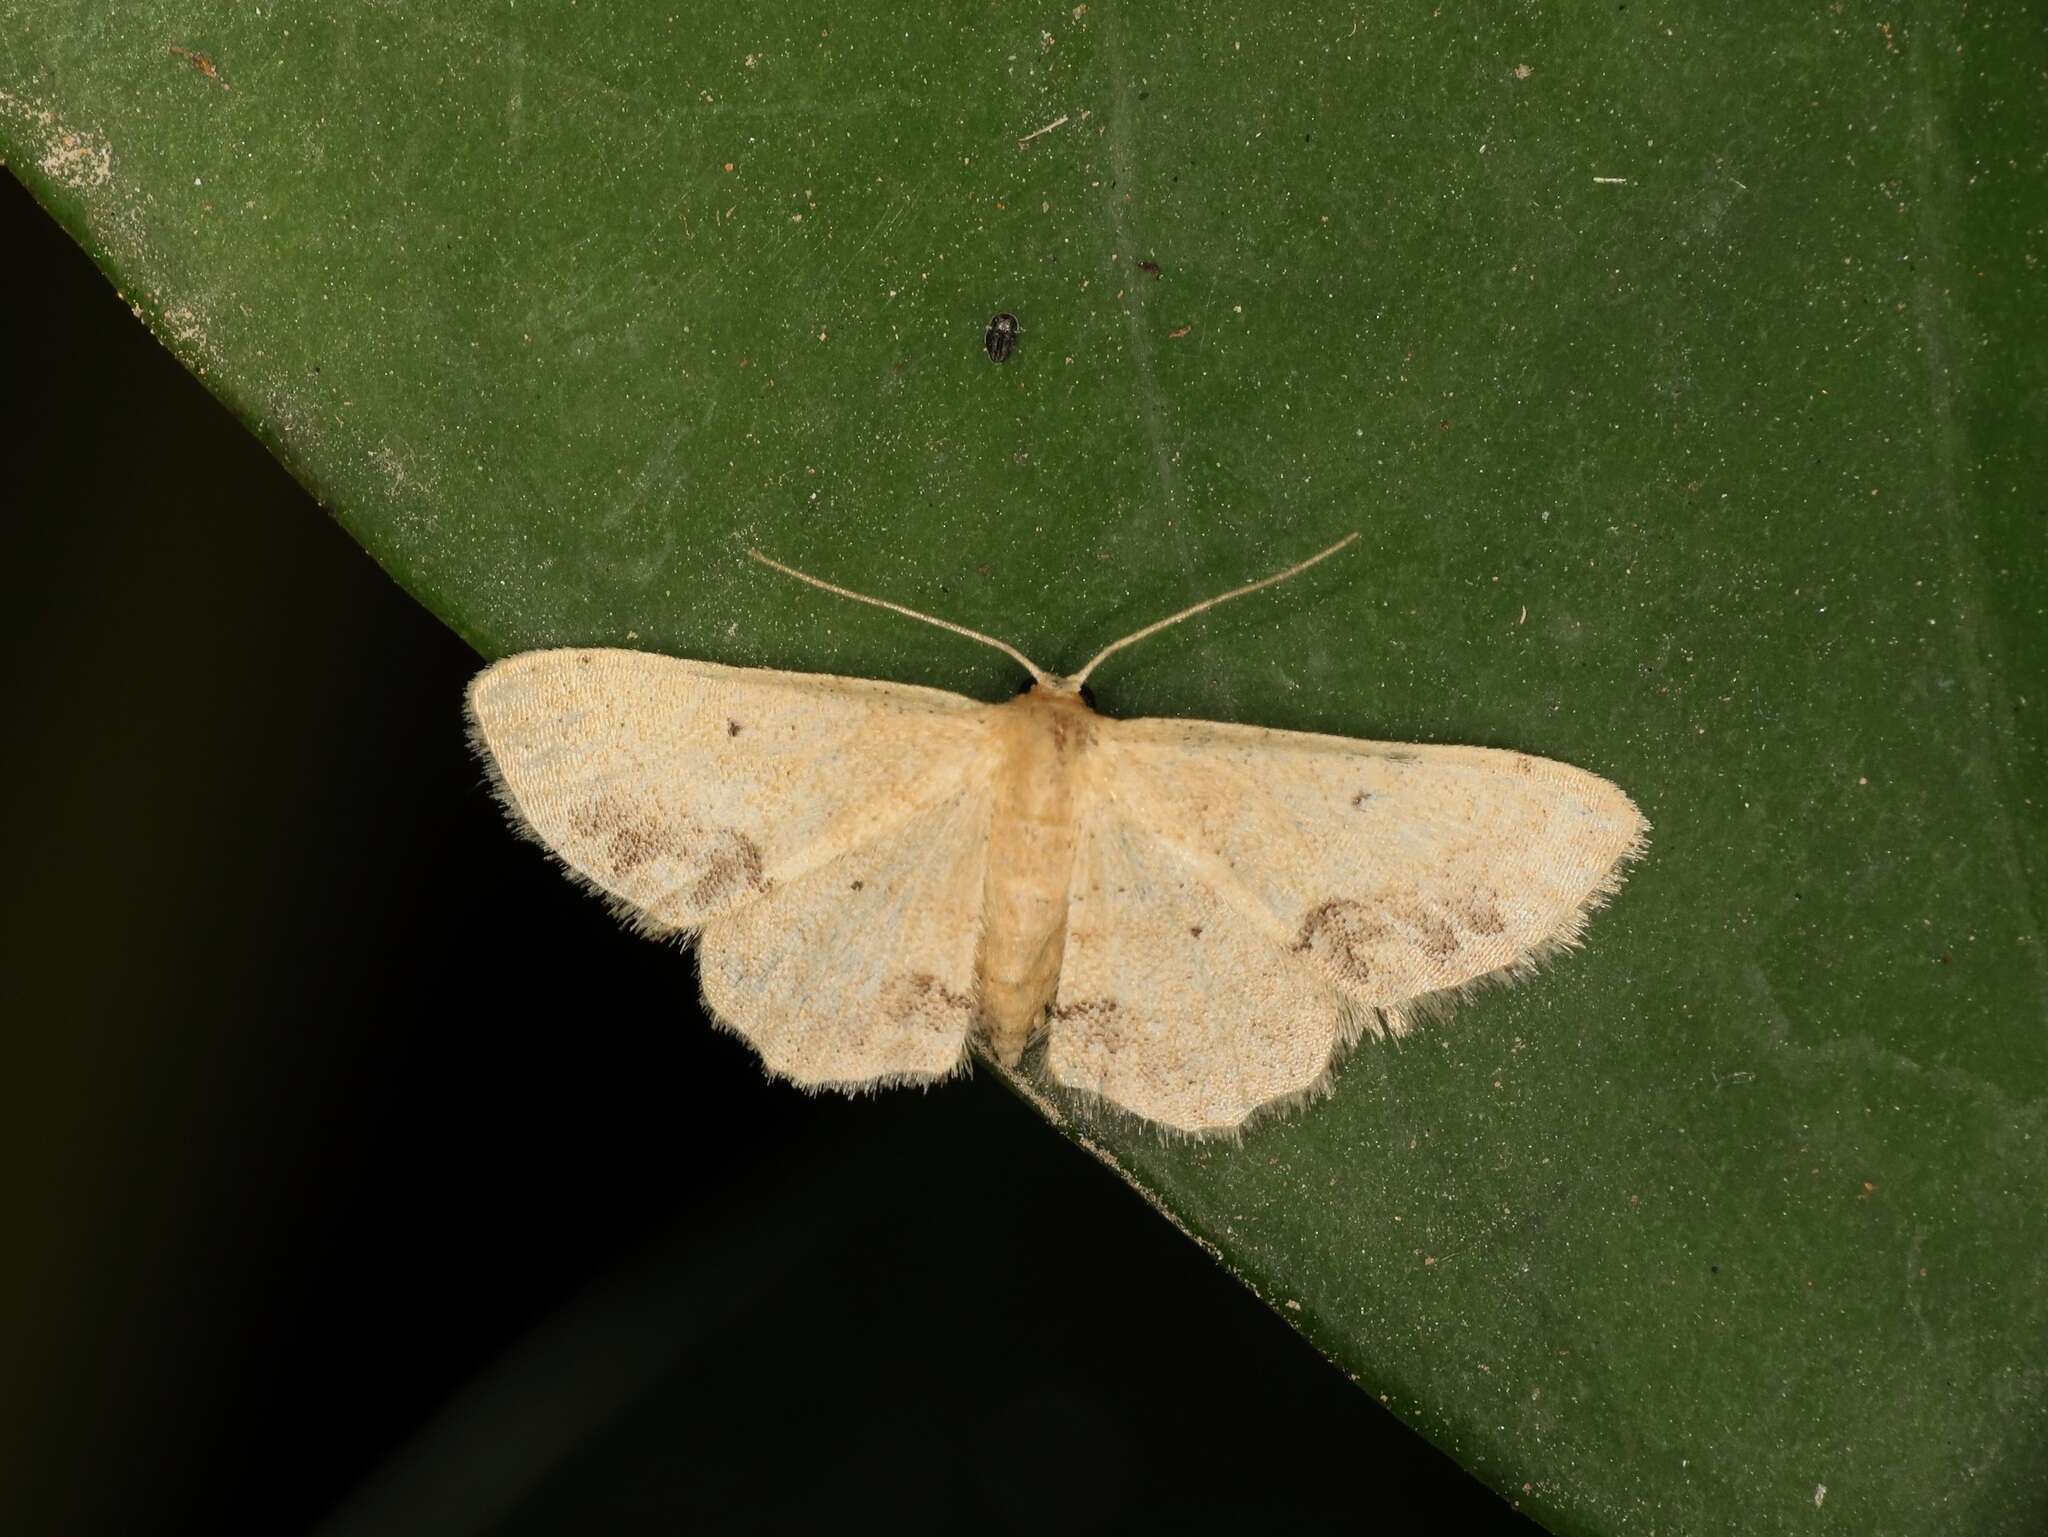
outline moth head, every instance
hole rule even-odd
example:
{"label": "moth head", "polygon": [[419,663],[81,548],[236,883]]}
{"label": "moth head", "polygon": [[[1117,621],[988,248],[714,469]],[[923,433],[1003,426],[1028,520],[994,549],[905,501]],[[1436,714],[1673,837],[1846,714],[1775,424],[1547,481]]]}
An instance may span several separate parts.
{"label": "moth head", "polygon": [[1077,678],[1047,674],[1029,677],[1020,681],[1015,693],[1020,697],[1034,694],[1044,697],[1076,698],[1091,710],[1096,708],[1095,694],[1089,685]]}

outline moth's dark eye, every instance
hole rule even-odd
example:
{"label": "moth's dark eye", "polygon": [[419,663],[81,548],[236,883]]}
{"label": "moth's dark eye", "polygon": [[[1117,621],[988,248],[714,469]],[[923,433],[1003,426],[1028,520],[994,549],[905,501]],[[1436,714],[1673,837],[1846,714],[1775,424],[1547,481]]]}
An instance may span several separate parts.
{"label": "moth's dark eye", "polygon": [[992,362],[1003,363],[1012,355],[1021,336],[1021,328],[1014,314],[1004,312],[996,315],[991,319],[985,331],[984,342],[985,351]]}
{"label": "moth's dark eye", "polygon": [[1015,691],[1016,695],[1020,696],[1030,693],[1036,685],[1035,680],[1028,676],[1021,680]]}
{"label": "moth's dark eye", "polygon": [[1091,686],[1084,683],[1079,690],[1079,696],[1084,704],[1091,710],[1096,709],[1096,699]]}

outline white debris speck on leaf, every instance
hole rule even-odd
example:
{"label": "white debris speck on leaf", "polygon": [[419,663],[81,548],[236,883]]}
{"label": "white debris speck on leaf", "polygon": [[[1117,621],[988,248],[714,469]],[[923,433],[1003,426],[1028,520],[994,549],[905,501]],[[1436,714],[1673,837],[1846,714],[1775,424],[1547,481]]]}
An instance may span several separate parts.
{"label": "white debris speck on leaf", "polygon": [[0,89],[0,114],[40,130],[44,139],[35,158],[40,171],[62,186],[78,190],[101,187],[110,181],[113,173],[111,144],[103,134],[90,130],[71,129],[54,110],[27,102],[9,92]]}

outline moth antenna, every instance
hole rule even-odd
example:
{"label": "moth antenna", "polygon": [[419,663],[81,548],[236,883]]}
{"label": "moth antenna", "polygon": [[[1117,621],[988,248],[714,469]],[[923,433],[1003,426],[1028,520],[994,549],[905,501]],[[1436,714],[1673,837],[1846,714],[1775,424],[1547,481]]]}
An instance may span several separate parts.
{"label": "moth antenna", "polygon": [[1104,661],[1115,653],[1164,629],[1200,614],[1223,603],[1245,596],[1298,575],[1347,547],[1359,538],[1359,534],[1354,531],[1322,551],[1278,573],[1202,601],[1149,625],[1108,645],[1069,680],[1076,689]]}
{"label": "moth antenna", "polygon": [[1050,687],[1054,681],[1052,677],[1008,643],[956,623],[929,615],[900,604],[854,591],[828,582],[776,561],[756,549],[749,549],[749,556],[761,564],[831,594],[881,608],[965,637],[1002,652],[1020,664],[1038,684]]}

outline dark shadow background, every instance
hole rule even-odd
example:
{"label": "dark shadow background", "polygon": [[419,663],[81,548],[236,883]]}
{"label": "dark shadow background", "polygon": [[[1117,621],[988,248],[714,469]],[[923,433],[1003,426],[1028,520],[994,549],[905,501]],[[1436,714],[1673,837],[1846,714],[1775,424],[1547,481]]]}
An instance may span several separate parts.
{"label": "dark shadow background", "polygon": [[852,1521],[899,1530],[1336,1530],[1406,1523],[1411,1504],[1450,1530],[1535,1530],[1380,1409],[1139,1199],[989,1079],[863,1101],[815,1100],[766,1082],[747,1049],[701,1022],[689,958],[629,936],[503,826],[463,742],[458,699],[478,659],[391,583],[149,335],[68,239],[0,175],[0,408],[6,412],[3,803],[9,811],[0,994],[7,1051],[0,1079],[0,1526],[10,1533],[774,1530]]}

